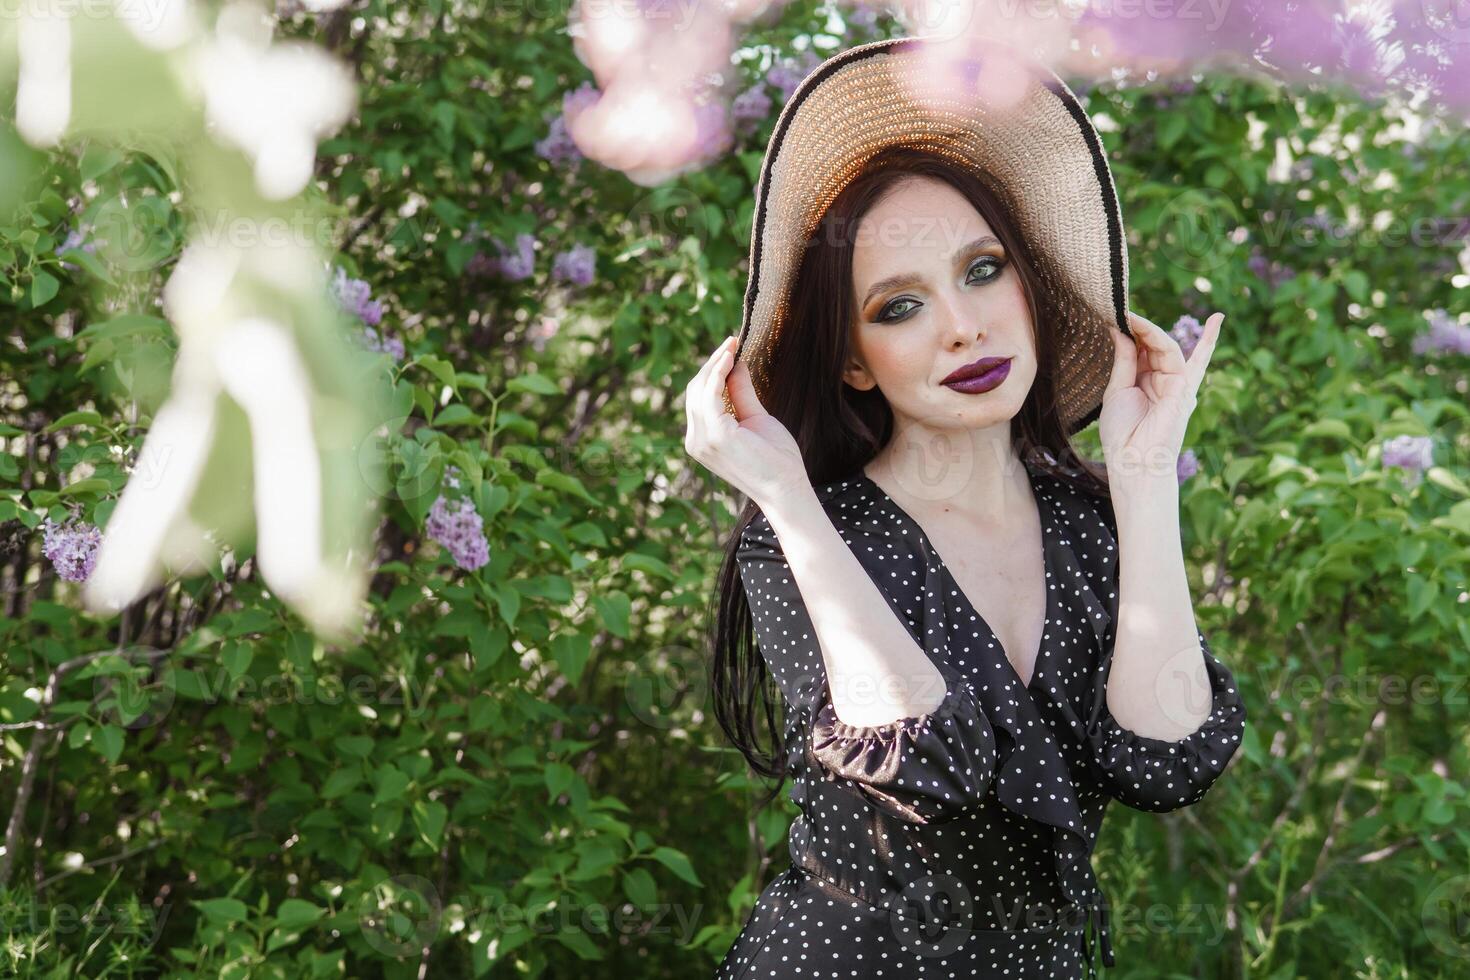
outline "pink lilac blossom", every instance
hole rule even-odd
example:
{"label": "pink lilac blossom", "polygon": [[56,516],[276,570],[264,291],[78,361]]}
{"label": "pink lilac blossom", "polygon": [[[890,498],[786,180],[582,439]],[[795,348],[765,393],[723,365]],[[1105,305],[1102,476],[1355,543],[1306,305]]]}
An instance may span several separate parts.
{"label": "pink lilac blossom", "polygon": [[1425,316],[1429,323],[1429,332],[1416,336],[1412,343],[1412,349],[1415,354],[1422,355],[1432,352],[1453,353],[1470,356],[1470,325],[1460,324],[1443,309],[1435,309]]}
{"label": "pink lilac blossom", "polygon": [[557,254],[553,259],[552,276],[557,279],[571,283],[577,286],[585,286],[591,283],[595,274],[596,250],[589,246],[579,243],[569,249]]}
{"label": "pink lilac blossom", "polygon": [[1426,436],[1400,435],[1384,442],[1382,449],[1382,458],[1384,466],[1401,468],[1412,471],[1423,471],[1433,465],[1432,440]]}
{"label": "pink lilac blossom", "polygon": [[102,541],[102,533],[97,527],[89,523],[74,519],[63,524],[58,524],[48,518],[42,525],[44,533],[43,553],[53,564],[62,579],[73,582],[83,582],[90,576],[95,566],[98,551]]}
{"label": "pink lilac blossom", "polygon": [[468,499],[450,501],[440,494],[431,507],[425,526],[430,536],[448,551],[455,563],[461,568],[472,571],[485,565],[489,559],[488,542],[483,532],[483,520]]}
{"label": "pink lilac blossom", "polygon": [[1200,469],[1196,453],[1191,449],[1185,449],[1178,457],[1176,464],[1176,474],[1178,481],[1181,485],[1186,481],[1196,475]]}
{"label": "pink lilac blossom", "polygon": [[1187,359],[1191,355],[1203,333],[1203,326],[1197,318],[1188,314],[1179,317],[1170,332],[1171,337],[1180,345],[1181,351]]}

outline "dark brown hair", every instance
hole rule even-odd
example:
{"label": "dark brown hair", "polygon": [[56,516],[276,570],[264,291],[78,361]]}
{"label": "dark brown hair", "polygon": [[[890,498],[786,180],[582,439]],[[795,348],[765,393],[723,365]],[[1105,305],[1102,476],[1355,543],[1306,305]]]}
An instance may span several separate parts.
{"label": "dark brown hair", "polygon": [[[858,316],[852,287],[853,239],[862,217],[902,179],[918,176],[944,180],[965,197],[992,229],[1020,277],[1035,332],[1038,367],[1034,383],[1010,430],[1018,455],[1093,495],[1108,496],[1105,467],[1076,456],[1060,417],[1055,380],[1057,374],[1056,307],[1037,277],[1034,257],[1017,233],[1008,208],[984,178],[944,157],[919,148],[895,147],[876,155],[836,197],[808,241],[791,295],[788,317],[770,352],[765,409],[792,432],[813,487],[854,475],[885,446],[893,431],[893,414],[878,388],[860,392],[841,378],[849,355],[850,325]],[[717,724],[759,775],[777,780],[760,804],[767,804],[784,785],[785,755],[774,706],[780,699],[755,640],[749,606],[736,561],[741,535],[759,508],[748,500],[727,543],[710,609],[713,623],[710,687]]]}

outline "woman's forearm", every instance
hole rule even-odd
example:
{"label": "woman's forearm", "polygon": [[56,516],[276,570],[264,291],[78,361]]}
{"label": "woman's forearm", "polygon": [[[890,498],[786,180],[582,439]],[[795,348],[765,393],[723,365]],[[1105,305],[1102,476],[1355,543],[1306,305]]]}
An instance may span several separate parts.
{"label": "woman's forearm", "polygon": [[1118,531],[1119,567],[1119,611],[1112,665],[1106,692],[1107,706],[1116,723],[1140,735],[1174,742],[1196,730],[1210,713],[1212,693],[1195,622],[1182,553],[1177,479],[1170,472],[1166,479],[1114,485],[1112,496]]}
{"label": "woman's forearm", "polygon": [[845,724],[871,727],[926,714],[941,704],[945,694],[945,679],[909,632],[828,517],[814,491],[795,494],[761,508],[776,535],[817,635],[836,715]]}

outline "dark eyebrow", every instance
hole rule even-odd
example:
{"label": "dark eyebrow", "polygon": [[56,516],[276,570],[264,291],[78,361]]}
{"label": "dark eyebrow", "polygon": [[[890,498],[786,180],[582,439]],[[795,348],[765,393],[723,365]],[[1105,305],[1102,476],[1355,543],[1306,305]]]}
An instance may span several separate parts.
{"label": "dark eyebrow", "polygon": [[[901,273],[879,280],[872,285],[860,305],[865,306],[877,295],[890,290],[917,285],[923,282],[922,276],[915,273]],[[986,235],[979,238],[957,249],[954,254],[958,257],[967,257],[975,252],[988,247],[1001,246],[1000,241],[993,236]]]}

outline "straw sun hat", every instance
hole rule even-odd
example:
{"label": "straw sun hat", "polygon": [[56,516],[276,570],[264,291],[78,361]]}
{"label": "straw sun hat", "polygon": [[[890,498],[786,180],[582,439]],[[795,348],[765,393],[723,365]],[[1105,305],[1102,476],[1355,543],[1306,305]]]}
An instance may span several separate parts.
{"label": "straw sun hat", "polygon": [[850,48],[821,63],[797,87],[780,114],[766,151],[758,181],[742,325],[736,357],[745,359],[757,396],[765,402],[768,359],[789,312],[789,294],[810,238],[831,202],[875,153],[897,144],[930,150],[977,172],[1002,200],[1036,259],[1038,276],[1060,310],[1058,389],[1063,426],[1070,435],[1096,420],[1113,362],[1112,325],[1131,337],[1127,324],[1127,255],[1116,191],[1098,134],[1076,96],[1052,70],[1008,45],[993,40],[968,41],[961,57],[953,55],[953,43],[930,45],[935,39],[926,36],[875,41]]}

